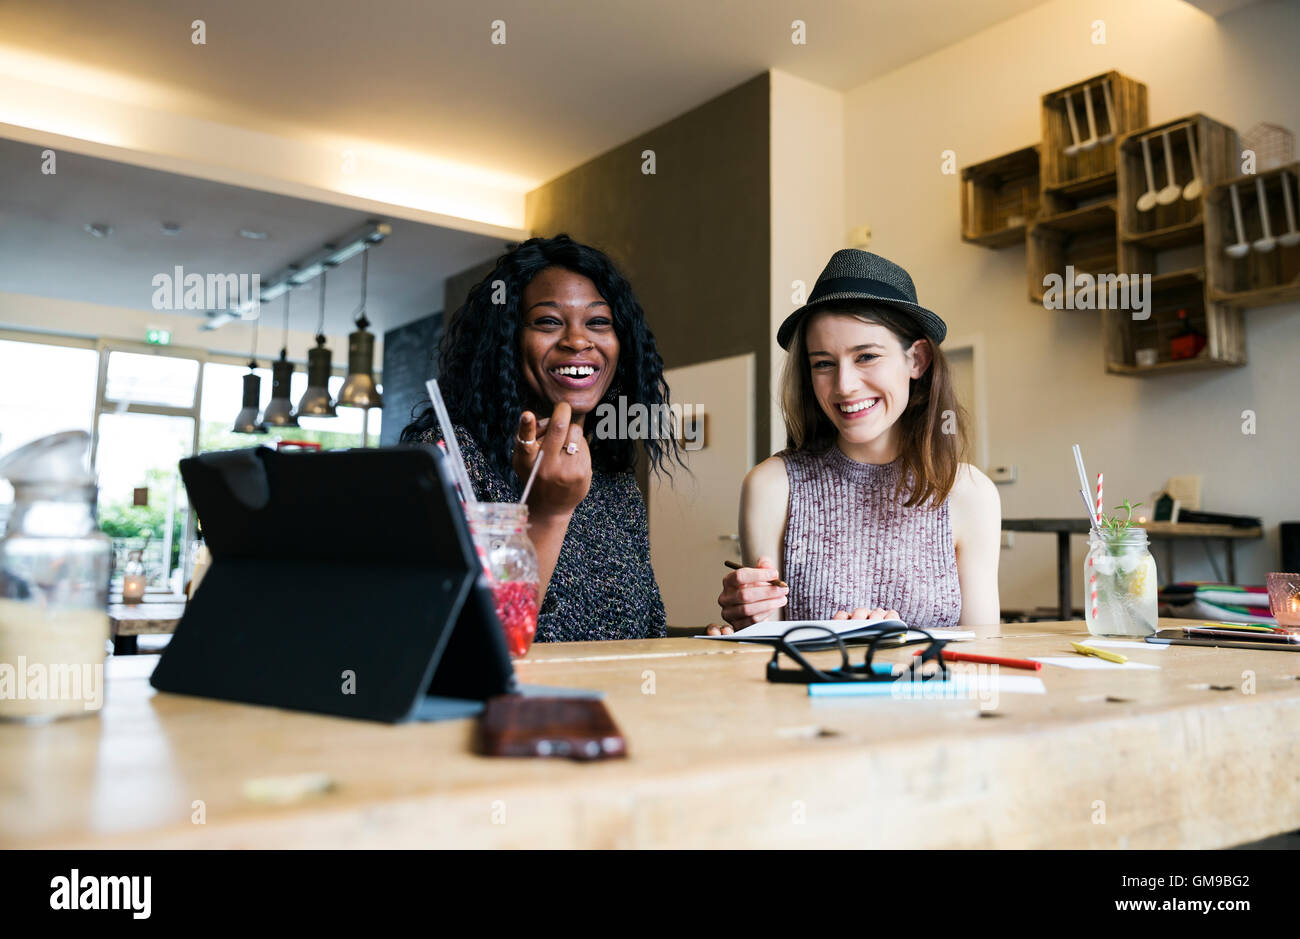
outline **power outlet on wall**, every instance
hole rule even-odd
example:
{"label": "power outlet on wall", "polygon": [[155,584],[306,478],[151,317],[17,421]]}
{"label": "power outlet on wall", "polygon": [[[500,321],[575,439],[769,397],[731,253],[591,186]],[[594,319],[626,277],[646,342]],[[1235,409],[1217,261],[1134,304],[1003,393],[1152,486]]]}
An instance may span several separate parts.
{"label": "power outlet on wall", "polygon": [[1017,466],[1013,464],[1000,465],[990,466],[988,474],[991,480],[996,484],[1003,484],[1014,483],[1017,479]]}
{"label": "power outlet on wall", "polygon": [[1001,531],[1001,548],[1006,549],[1014,547],[1014,531]]}

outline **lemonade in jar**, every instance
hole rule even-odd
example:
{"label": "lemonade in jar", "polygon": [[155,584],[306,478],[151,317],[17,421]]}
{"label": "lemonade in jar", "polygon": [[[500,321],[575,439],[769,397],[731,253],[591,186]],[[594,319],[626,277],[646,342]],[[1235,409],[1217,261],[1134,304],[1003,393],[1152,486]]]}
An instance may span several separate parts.
{"label": "lemonade in jar", "polygon": [[1157,570],[1155,561],[1149,550],[1146,530],[1130,525],[1132,508],[1126,501],[1124,506],[1130,517],[1125,519],[1103,519],[1101,526],[1090,533],[1089,550],[1084,566],[1085,616],[1089,632],[1094,636],[1140,638],[1153,635],[1158,627]]}

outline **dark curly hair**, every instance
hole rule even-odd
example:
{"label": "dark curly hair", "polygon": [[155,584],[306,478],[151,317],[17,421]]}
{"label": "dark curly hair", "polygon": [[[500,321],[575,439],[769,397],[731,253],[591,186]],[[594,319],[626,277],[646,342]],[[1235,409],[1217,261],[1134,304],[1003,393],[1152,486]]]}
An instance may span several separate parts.
{"label": "dark curly hair", "polygon": [[[448,322],[440,345],[439,378],[451,420],[469,430],[498,474],[510,479],[512,445],[527,391],[520,364],[521,299],[525,288],[541,271],[555,266],[589,278],[610,307],[620,347],[618,366],[608,397],[619,394],[657,414],[669,402],[669,389],[663,377],[663,364],[642,308],[627,281],[604,253],[562,234],[550,238],[532,237],[499,257],[492,271],[469,291],[467,299]],[[628,439],[596,439],[590,441],[593,467],[606,472],[622,472],[635,468],[637,457],[636,441]],[[670,461],[683,465],[676,439],[671,434],[642,441],[652,470],[671,478]],[[400,441],[413,442],[438,426],[432,405],[425,405],[400,434]],[[495,281],[505,284],[505,303],[492,303]]]}

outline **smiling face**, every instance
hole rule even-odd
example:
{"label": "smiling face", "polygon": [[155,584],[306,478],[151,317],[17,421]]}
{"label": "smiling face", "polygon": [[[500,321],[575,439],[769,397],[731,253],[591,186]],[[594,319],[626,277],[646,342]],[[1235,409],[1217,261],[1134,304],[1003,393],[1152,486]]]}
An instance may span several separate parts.
{"label": "smiling face", "polygon": [[[589,278],[562,268],[552,267],[543,270],[529,282],[522,296],[521,368],[532,397],[551,406],[563,401],[570,404],[575,419],[592,411],[609,389],[617,367],[620,347],[610,307]],[[550,409],[538,417],[550,417]]]}
{"label": "smiling face", "polygon": [[[838,432],[841,443],[856,447],[881,446],[886,450],[892,449],[895,425],[909,404],[910,380],[920,378],[930,364],[931,352],[928,342],[922,338],[905,347],[899,336],[885,326],[866,322],[853,314],[826,312],[815,314],[806,327],[805,344],[813,391],[821,410],[831,421]],[[881,451],[877,457],[891,459]]]}

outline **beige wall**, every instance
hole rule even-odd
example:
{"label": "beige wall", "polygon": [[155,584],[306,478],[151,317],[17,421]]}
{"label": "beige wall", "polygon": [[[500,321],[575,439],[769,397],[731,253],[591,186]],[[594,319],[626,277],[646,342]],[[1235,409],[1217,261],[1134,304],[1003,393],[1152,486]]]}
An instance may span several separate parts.
{"label": "beige wall", "polygon": [[[526,224],[539,237],[565,233],[605,250],[627,276],[642,304],[666,369],[737,355],[755,354],[758,401],[768,400],[769,297],[765,285],[769,260],[769,77],[764,73],[527,193]],[[758,409],[756,440],[765,444],[770,435],[767,408]],[[642,172],[645,150],[655,151],[656,173]],[[766,456],[766,447],[756,444],[754,457]]]}
{"label": "beige wall", "polygon": [[786,355],[775,342],[776,330],[787,315],[800,305],[794,299],[794,280],[805,283],[804,295],[811,290],[818,274],[834,251],[845,246],[845,195],[844,96],[838,92],[773,69],[771,75],[771,180],[771,323],[769,340],[771,353],[770,452],[785,448],[785,435],[779,409],[780,373]]}
{"label": "beige wall", "polygon": [[[940,175],[940,152],[953,149],[964,166],[1039,140],[1039,95],[1111,67],[1148,84],[1152,123],[1200,110],[1245,132],[1257,121],[1270,121],[1300,131],[1300,4],[1280,1],[1255,3],[1217,21],[1178,0],[1056,0],[859,87],[845,95],[847,224],[871,224],[874,250],[906,266],[917,284],[920,300],[946,317],[952,334],[986,336],[989,461],[1018,464],[1019,482],[999,487],[1005,516],[1073,516],[1080,510],[1070,444],[1082,443],[1090,472],[1105,471],[1108,502],[1142,499],[1174,473],[1203,475],[1203,508],[1264,516],[1268,540],[1239,549],[1239,577],[1258,583],[1278,564],[1278,521],[1300,518],[1300,437],[1296,416],[1300,395],[1300,303],[1246,311],[1249,365],[1242,369],[1143,379],[1104,375],[1099,316],[1093,313],[1049,312],[1027,301],[1024,248],[993,251],[959,241],[959,177]],[[1054,547],[1050,536],[1019,535],[1015,548],[1002,551],[1001,598],[1007,608],[1053,602]],[[1179,553],[1178,579],[1213,579],[1202,548],[1187,544]],[[1257,412],[1258,435],[1243,436],[1241,412]],[[1091,44],[1092,22],[1105,20],[1107,44]],[[1075,571],[1085,543],[1075,538]],[[1076,604],[1082,600],[1082,584],[1074,583]]]}

